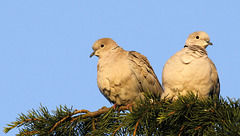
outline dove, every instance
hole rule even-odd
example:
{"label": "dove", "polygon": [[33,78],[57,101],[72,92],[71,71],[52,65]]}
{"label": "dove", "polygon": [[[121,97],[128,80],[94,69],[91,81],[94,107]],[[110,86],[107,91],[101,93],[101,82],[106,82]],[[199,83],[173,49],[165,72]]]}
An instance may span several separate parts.
{"label": "dove", "polygon": [[145,98],[144,93],[149,93],[155,96],[160,96],[163,91],[162,87],[154,71],[147,58],[143,55],[137,52],[133,51],[127,51],[120,47],[115,41],[110,38],[103,38],[96,41],[92,46],[93,52],[90,56],[91,57],[95,55],[99,58],[97,66],[97,84],[100,91],[105,97],[109,102],[114,104],[114,106],[128,106],[132,104],[137,100],[143,99]]}
{"label": "dove", "polygon": [[205,32],[201,31],[197,31],[190,34],[186,41],[184,48],[173,55],[165,64],[162,73],[162,83],[164,89],[164,93],[162,94],[161,99],[168,98],[173,99],[177,99],[179,95],[185,95],[189,93],[187,92],[192,92],[199,97],[204,98],[212,97],[213,95],[217,95],[219,98],[220,88],[220,84],[216,66],[208,56],[206,49],[208,45],[213,45],[210,41],[209,35]]}

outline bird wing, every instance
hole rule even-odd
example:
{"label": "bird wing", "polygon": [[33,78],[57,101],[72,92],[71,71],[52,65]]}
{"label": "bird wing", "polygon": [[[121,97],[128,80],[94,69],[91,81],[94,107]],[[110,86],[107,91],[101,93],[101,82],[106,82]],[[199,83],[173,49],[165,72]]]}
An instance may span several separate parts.
{"label": "bird wing", "polygon": [[129,51],[129,56],[128,54],[129,61],[131,68],[132,71],[137,79],[138,83],[139,81],[140,91],[142,91],[145,93],[151,93],[156,96],[162,95],[163,91],[162,87],[152,67],[149,62],[145,56],[137,52],[133,51]]}
{"label": "bird wing", "polygon": [[219,78],[216,67],[212,60],[209,58],[209,63],[210,61],[212,71],[211,76],[211,77],[213,84],[213,88],[211,92],[211,96],[212,95],[216,94],[219,98],[220,90],[220,83]]}

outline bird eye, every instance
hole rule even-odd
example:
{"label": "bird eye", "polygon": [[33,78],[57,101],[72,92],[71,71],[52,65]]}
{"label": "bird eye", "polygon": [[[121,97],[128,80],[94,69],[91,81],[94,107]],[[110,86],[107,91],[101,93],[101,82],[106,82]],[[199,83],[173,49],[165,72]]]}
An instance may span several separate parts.
{"label": "bird eye", "polygon": [[196,39],[199,39],[199,36],[196,36]]}
{"label": "bird eye", "polygon": [[102,49],[104,46],[104,44],[101,44]]}

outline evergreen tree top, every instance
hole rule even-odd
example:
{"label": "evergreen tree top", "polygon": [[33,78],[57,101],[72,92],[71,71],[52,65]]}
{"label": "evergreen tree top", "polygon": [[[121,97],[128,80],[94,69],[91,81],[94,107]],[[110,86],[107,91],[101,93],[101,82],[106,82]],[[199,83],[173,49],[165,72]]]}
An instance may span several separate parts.
{"label": "evergreen tree top", "polygon": [[19,135],[49,135],[53,136],[66,135],[208,135],[240,135],[240,100],[234,100],[227,98],[228,99],[214,97],[206,100],[200,99],[192,94],[179,97],[176,101],[166,100],[161,100],[158,98],[148,97],[144,100],[137,102],[137,105],[133,106],[129,109],[125,106],[119,107],[116,109],[112,107],[110,108],[104,107],[95,112],[91,112],[87,110],[74,110],[65,106],[61,106],[54,111],[50,112],[47,108],[41,105],[37,111],[33,109],[28,111],[28,114],[21,113],[15,122],[11,122],[4,130],[5,133],[16,127],[19,128]]}

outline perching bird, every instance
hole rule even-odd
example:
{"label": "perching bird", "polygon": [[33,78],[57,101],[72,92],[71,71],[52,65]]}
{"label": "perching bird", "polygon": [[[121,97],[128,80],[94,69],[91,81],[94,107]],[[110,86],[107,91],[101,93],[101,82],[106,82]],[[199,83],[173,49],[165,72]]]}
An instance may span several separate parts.
{"label": "perching bird", "polygon": [[163,69],[162,76],[162,80],[163,84],[164,92],[160,98],[171,98],[175,99],[178,98],[178,95],[185,95],[191,91],[196,95],[196,93],[199,97],[206,98],[215,94],[219,97],[220,89],[220,84],[218,75],[217,70],[214,64],[210,58],[208,58],[206,48],[208,45],[212,45],[209,37],[207,33],[202,31],[196,31],[198,32],[191,33],[186,41],[184,48],[172,56],[166,63]]}
{"label": "perching bird", "polygon": [[100,90],[103,95],[107,98],[109,102],[113,103],[116,106],[120,106],[124,105],[124,106],[132,104],[135,100],[144,99],[144,93],[150,93],[156,96],[162,95],[163,90],[149,62],[146,57],[137,52],[133,51],[126,51],[122,48],[118,46],[116,42],[110,38],[103,38],[98,40],[94,43],[92,48],[94,52],[90,56],[91,58],[94,54],[99,58],[97,68],[97,83]]}

